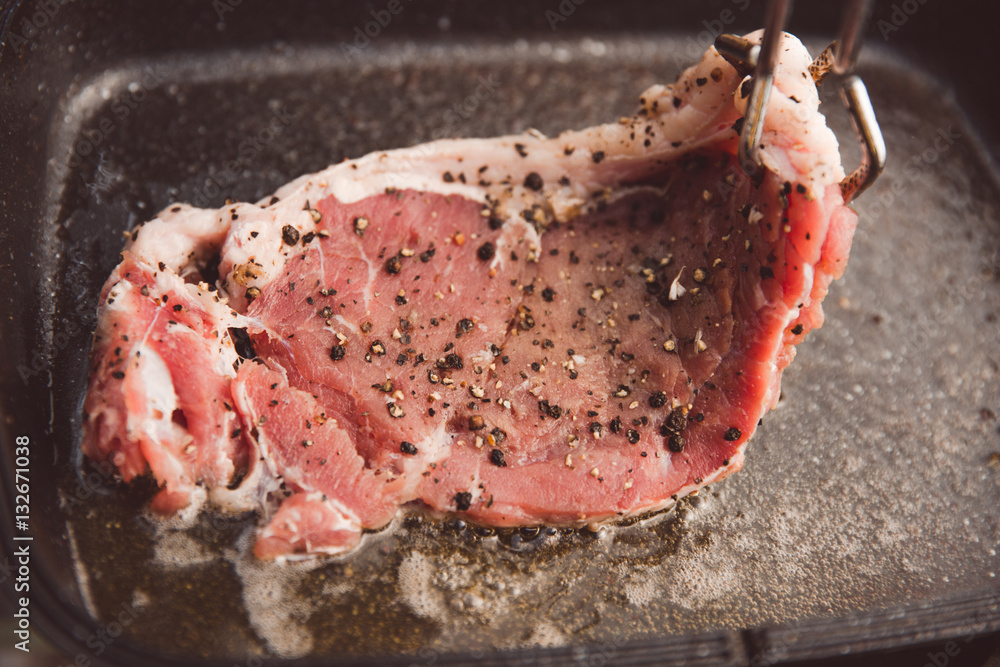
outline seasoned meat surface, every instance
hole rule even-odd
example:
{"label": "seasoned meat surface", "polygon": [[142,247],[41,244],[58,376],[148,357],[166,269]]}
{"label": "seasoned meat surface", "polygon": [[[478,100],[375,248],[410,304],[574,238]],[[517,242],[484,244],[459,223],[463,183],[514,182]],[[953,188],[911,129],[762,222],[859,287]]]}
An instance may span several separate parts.
{"label": "seasoned meat surface", "polygon": [[223,506],[261,509],[264,517],[255,550],[262,557],[341,552],[357,545],[363,530],[385,526],[404,506],[453,513],[493,526],[593,522],[657,509],[738,469],[758,420],[778,399],[780,375],[805,334],[822,323],[821,300],[845,266],[856,219],[839,192],[843,176],[836,139],[824,123],[805,48],[789,35],[783,45],[762,145],[765,175],[754,182],[737,165],[735,125],[745,110],[743,79],[712,49],[674,84],[647,90],[635,117],[549,139],[535,133],[494,139],[450,140],[363,157],[296,180],[261,202],[234,204],[212,211],[174,205],[136,231],[104,290],[85,412],[84,453],[116,463],[126,481],[149,470],[162,486],[153,507],[166,514],[206,499]]}

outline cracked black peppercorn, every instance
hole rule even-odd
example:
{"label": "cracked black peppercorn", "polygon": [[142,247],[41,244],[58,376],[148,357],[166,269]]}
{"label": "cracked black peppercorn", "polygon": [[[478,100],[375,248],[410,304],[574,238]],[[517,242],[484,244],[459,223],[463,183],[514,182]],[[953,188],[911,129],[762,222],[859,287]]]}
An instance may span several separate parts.
{"label": "cracked black peppercorn", "polygon": [[505,459],[504,454],[501,450],[497,449],[493,449],[490,453],[490,462],[494,465],[498,467],[506,467],[507,465]]}
{"label": "cracked black peppercorn", "polygon": [[456,504],[456,509],[459,511],[465,511],[471,508],[472,496],[471,492],[460,492],[455,495],[454,499]]}
{"label": "cracked black peppercorn", "polygon": [[491,260],[495,255],[495,245],[491,242],[486,242],[478,248],[477,254],[480,260],[487,261]]}
{"label": "cracked black peppercorn", "polygon": [[284,243],[290,246],[296,245],[300,238],[300,233],[296,228],[290,225],[285,225],[282,229],[282,239]]}

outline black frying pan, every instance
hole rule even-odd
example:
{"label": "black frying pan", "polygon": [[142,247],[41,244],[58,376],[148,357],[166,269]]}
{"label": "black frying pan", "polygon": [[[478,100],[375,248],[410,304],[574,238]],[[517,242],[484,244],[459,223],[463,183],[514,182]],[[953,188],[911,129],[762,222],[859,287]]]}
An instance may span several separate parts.
{"label": "black frying pan", "polygon": [[[378,149],[410,145],[444,135],[485,136],[537,129],[552,134],[629,114],[645,86],[673,79],[720,31],[745,32],[761,25],[762,3],[734,0],[710,2],[411,3],[382,26],[380,4],[286,2],[279,7],[246,2],[9,2],[0,15],[6,38],[0,61],[2,280],[4,517],[13,517],[16,438],[30,439],[30,531],[0,521],[9,561],[16,535],[31,534],[31,623],[72,655],[119,664],[248,664],[277,650],[306,664],[335,657],[367,664],[453,663],[476,657],[490,664],[584,662],[771,664],[955,640],[968,660],[997,636],[998,611],[1000,336],[998,132],[990,121],[996,93],[984,46],[1000,11],[972,3],[876,3],[861,66],[890,148],[886,174],[857,202],[861,223],[848,273],[827,298],[827,325],[808,340],[784,378],[785,399],[755,436],[743,471],[671,512],[598,534],[558,531],[485,533],[454,523],[405,518],[348,557],[281,569],[239,556],[256,517],[201,515],[186,526],[151,521],[144,512],[150,484],[118,485],[109,471],[79,461],[75,448],[97,295],[121,248],[121,232],[175,200],[219,207],[226,199],[255,200],[296,176]],[[800,3],[789,28],[818,50],[833,36],[839,20],[837,7]],[[824,92],[849,165],[858,158],[855,141],[831,91]],[[292,119],[271,137],[259,133],[276,113]]]}

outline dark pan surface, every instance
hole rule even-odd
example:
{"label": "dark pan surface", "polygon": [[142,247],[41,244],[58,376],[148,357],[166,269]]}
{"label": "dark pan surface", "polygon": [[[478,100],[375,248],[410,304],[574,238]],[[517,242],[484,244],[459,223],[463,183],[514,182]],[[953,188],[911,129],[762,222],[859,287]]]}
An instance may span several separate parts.
{"label": "dark pan surface", "polygon": [[[81,607],[105,623],[126,607],[136,612],[123,640],[161,654],[239,659],[247,653],[274,651],[285,657],[416,653],[425,664],[445,652],[595,644],[613,651],[631,642],[685,634],[811,621],[1000,593],[1000,324],[1000,182],[963,112],[924,72],[871,47],[862,66],[892,157],[885,174],[857,205],[861,220],[848,272],[827,297],[825,327],[810,336],[784,377],[784,398],[754,437],[744,470],[666,514],[597,533],[490,534],[413,517],[367,539],[359,551],[345,558],[280,566],[256,562],[245,554],[255,517],[204,515],[163,523],[143,513],[149,486],[120,487],[103,471],[85,464],[82,481],[72,473],[93,313],[100,286],[116,262],[123,231],[175,200],[219,207],[226,199],[255,200],[292,178],[349,157],[446,136],[491,136],[536,128],[548,134],[615,119],[634,110],[638,94],[652,83],[669,81],[704,47],[695,36],[568,36],[557,39],[384,43],[347,57],[339,47],[279,44],[206,54],[137,59],[76,84],[49,131],[46,211],[62,232],[36,245],[38,270],[53,281],[37,306],[49,328],[23,356],[42,355],[51,373],[50,436],[34,435],[38,447],[51,446],[61,509],[35,524],[62,538],[43,548],[77,568],[55,580],[65,605]],[[844,142],[847,165],[858,159],[853,136],[832,91],[825,91],[831,122]],[[260,133],[276,117],[280,132]]]}

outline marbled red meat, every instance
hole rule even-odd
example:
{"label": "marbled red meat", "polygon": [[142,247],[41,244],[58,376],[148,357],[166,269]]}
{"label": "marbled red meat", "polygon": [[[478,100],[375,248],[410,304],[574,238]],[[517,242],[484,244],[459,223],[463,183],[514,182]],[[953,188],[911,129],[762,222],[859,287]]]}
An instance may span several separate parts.
{"label": "marbled red meat", "polygon": [[[821,300],[846,263],[856,219],[839,192],[843,174],[835,138],[822,119],[805,49],[789,36],[782,51],[761,148],[767,174],[755,183],[737,165],[735,124],[745,110],[741,76],[713,50],[671,86],[656,86],[642,95],[640,113],[614,124],[547,138],[532,134],[488,140],[455,140],[370,155],[294,181],[258,204],[233,204],[212,212],[178,205],[137,230],[105,291],[86,412],[84,452],[116,463],[127,480],[148,469],[164,487],[154,505],[166,513],[191,504],[206,489],[216,504],[260,508],[266,517],[255,548],[261,558],[345,551],[407,506],[453,513],[493,526],[592,522],[661,508],[741,467],[746,441],[779,394],[780,374],[805,334],[822,323]],[[218,285],[198,284],[207,261],[218,265]]]}

